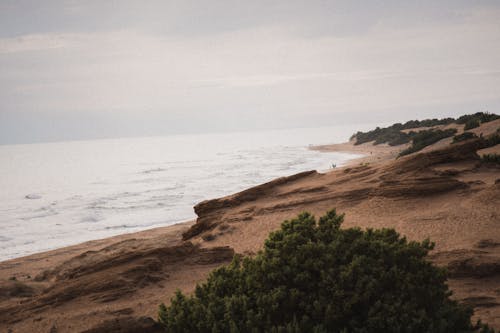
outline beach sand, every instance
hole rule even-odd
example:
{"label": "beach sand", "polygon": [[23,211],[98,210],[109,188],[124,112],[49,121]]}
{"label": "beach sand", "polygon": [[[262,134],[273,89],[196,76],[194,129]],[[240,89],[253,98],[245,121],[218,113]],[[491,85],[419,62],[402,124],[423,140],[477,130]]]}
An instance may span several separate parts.
{"label": "beach sand", "polygon": [[401,151],[408,147],[408,145],[390,146],[387,144],[374,145],[370,142],[358,145],[355,145],[353,141],[343,143],[326,145],[311,146],[310,149],[323,152],[340,152],[365,155],[364,156],[350,160],[343,166],[351,166],[359,164],[380,162],[395,159]]}

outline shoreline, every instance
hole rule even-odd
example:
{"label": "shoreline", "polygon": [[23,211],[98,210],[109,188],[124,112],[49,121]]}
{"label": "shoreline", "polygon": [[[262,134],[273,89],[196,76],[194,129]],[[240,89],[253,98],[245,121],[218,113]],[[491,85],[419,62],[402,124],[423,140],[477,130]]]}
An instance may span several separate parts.
{"label": "shoreline", "polygon": [[[159,237],[177,235],[183,232],[195,223],[195,220],[179,222],[168,226],[157,227],[149,229],[102,238],[90,240],[72,245],[60,247],[55,249],[33,253],[23,256],[0,261],[0,280],[8,280],[14,277],[19,281],[25,281],[37,276],[33,273],[49,265],[56,265],[61,263],[72,257],[86,252],[99,251],[113,244],[139,239],[142,240],[147,240]],[[22,271],[12,275],[12,269],[22,265],[27,267]]]}
{"label": "shoreline", "polygon": [[[185,220],[177,222],[167,226],[161,226],[143,230],[119,234],[102,238],[91,239],[86,241],[32,253],[2,260],[0,260],[0,279],[4,278],[1,265],[6,264],[12,261],[24,261],[24,259],[30,260],[38,257],[42,257],[46,254],[49,257],[57,257],[57,252],[71,253],[76,255],[85,249],[87,251],[94,250],[100,247],[104,247],[108,244],[138,237],[142,239],[148,239],[152,237],[157,233],[161,233],[169,228],[180,225],[190,225],[196,223],[196,218],[193,220]],[[357,155],[366,155],[370,152],[370,148],[365,145],[356,146],[350,142],[322,145],[311,145],[307,147],[310,150],[322,152],[326,153],[331,152],[336,152]],[[381,151],[386,151],[386,149],[377,149],[377,154],[370,156],[363,156],[350,159],[338,167],[326,170],[320,172],[327,173],[339,168],[350,167],[361,163],[372,162],[374,158],[378,158]],[[213,197],[206,200],[214,199]],[[286,175],[282,177],[285,177],[290,175]],[[231,195],[232,193],[226,194]]]}
{"label": "shoreline", "polygon": [[[13,332],[35,331],[50,332],[55,325],[58,332],[82,332],[107,322],[117,323],[121,320],[138,320],[142,317],[156,318],[159,304],[168,302],[178,289],[185,293],[192,293],[197,283],[204,281],[213,269],[229,263],[235,254],[246,256],[256,254],[271,231],[275,231],[283,222],[306,210],[317,217],[334,208],[345,215],[344,227],[373,228],[392,228],[411,241],[432,240],[436,245],[429,257],[431,261],[453,272],[448,281],[456,300],[471,303],[476,312],[475,319],[481,318],[495,327],[500,327],[500,307],[483,307],[482,298],[500,304],[500,297],[494,293],[500,286],[495,268],[500,259],[500,233],[497,208],[500,203],[500,169],[481,164],[476,154],[477,142],[471,141],[450,145],[443,141],[418,153],[394,159],[404,146],[343,143],[308,147],[315,151],[365,154],[338,167],[322,172],[311,171],[278,178],[227,196],[201,202],[194,207],[198,219],[90,241],[0,262],[0,306],[0,329],[14,328]],[[108,332],[108,328],[91,332]]]}
{"label": "shoreline", "polygon": [[[141,239],[145,240],[149,239],[180,230],[185,230],[196,223],[196,218],[192,220],[180,221],[167,226],[163,226],[101,238],[94,239],[74,244],[3,260],[0,260],[0,280],[7,278],[6,273],[11,271],[2,266],[12,267],[16,267],[23,263],[31,263],[42,259],[47,262],[42,266],[46,266],[48,262],[62,262],[66,258],[70,256],[76,256],[87,251],[98,251],[103,248],[115,243],[136,239]],[[366,166],[370,164],[387,162],[396,158],[401,150],[405,149],[409,145],[390,146],[386,144],[375,145],[371,142],[358,145],[354,145],[354,139],[346,142],[320,145],[311,145],[307,147],[310,150],[326,153],[344,153],[363,156],[350,159],[342,165],[327,170],[321,173],[330,173],[340,169],[351,168],[357,166]],[[231,192],[228,196],[232,196]],[[214,198],[206,200],[213,200]]]}
{"label": "shoreline", "polygon": [[391,160],[396,158],[401,150],[405,149],[409,145],[390,146],[386,144],[373,145],[372,141],[362,144],[356,146],[353,140],[352,140],[347,142],[322,145],[313,145],[308,147],[311,150],[328,153],[329,152],[333,152],[355,154],[361,154],[363,156],[349,160],[339,168],[351,167],[362,164],[369,164]]}

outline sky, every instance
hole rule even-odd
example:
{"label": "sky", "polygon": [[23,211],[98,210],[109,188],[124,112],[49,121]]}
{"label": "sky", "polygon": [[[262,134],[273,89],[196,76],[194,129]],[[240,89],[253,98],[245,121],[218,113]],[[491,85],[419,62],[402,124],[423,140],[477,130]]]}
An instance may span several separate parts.
{"label": "sky", "polygon": [[293,1],[216,1],[167,0],[75,1],[71,0],[49,1],[0,0],[0,144],[104,138],[341,125],[346,124],[395,122],[418,118],[453,116],[480,111],[500,112],[500,1],[376,1]]}

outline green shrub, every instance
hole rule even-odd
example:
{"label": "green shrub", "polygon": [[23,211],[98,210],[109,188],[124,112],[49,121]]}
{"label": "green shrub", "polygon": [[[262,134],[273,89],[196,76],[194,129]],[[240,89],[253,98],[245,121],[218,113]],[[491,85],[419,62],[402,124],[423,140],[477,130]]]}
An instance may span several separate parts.
{"label": "green shrub", "polygon": [[412,120],[403,124],[397,123],[385,128],[378,127],[372,131],[364,132],[358,132],[352,135],[350,139],[356,139],[355,145],[357,145],[368,142],[373,141],[375,145],[385,143],[387,143],[392,146],[403,144],[410,142],[411,136],[412,135],[401,131],[401,130],[423,127],[430,127],[440,125],[445,125],[454,122],[454,118],[446,118],[442,119],[428,119],[420,121],[418,120]]}
{"label": "green shrub", "polygon": [[414,134],[412,138],[412,145],[400,153],[399,156],[403,156],[409,154],[419,151],[426,147],[439,141],[443,139],[454,135],[457,131],[456,129],[436,130],[431,129],[429,130],[421,131]]}
{"label": "green shrub", "polygon": [[447,118],[439,119],[433,118],[435,119],[426,119],[421,121],[417,120],[413,120],[409,121],[402,125],[402,129],[409,129],[423,127],[431,127],[441,125],[447,125],[455,122],[455,118]]}
{"label": "green shrub", "polygon": [[197,285],[193,297],[177,292],[169,307],[162,304],[159,310],[159,320],[168,332],[387,332],[473,332],[482,327],[482,332],[489,332],[487,326],[471,324],[472,311],[449,298],[451,293],[445,283],[446,278],[444,270],[424,259],[433,246],[429,241],[409,242],[392,229],[372,230],[363,231],[358,228],[340,229],[343,217],[332,210],[317,221],[311,214],[303,213],[294,219],[283,222],[281,229],[270,234],[262,250],[255,257],[235,258],[231,264],[213,271],[205,283]]}
{"label": "green shrub", "polygon": [[499,133],[498,129],[496,133],[485,138],[482,138],[484,148],[495,146],[495,145],[500,144],[500,131]]}
{"label": "green shrub", "polygon": [[374,130],[365,133],[360,131],[353,136],[357,139],[355,143],[357,145],[368,142],[373,141],[375,145],[383,143],[387,143],[392,146],[407,143],[410,139],[409,135],[391,126],[387,128],[380,128],[378,127]]}
{"label": "green shrub", "polygon": [[476,114],[464,115],[455,120],[454,118],[433,119],[417,120],[410,120],[403,124],[401,123],[396,123],[388,127],[384,128],[377,127],[376,129],[366,132],[359,131],[351,136],[351,140],[356,139],[355,145],[373,141],[375,145],[383,143],[387,143],[392,146],[408,143],[412,138],[412,134],[402,132],[402,130],[424,127],[431,127],[441,125],[447,125],[453,123],[462,124],[466,124],[466,130],[477,127],[481,123],[492,121],[500,118],[500,116],[492,113],[482,112],[477,112]]}
{"label": "green shrub", "polygon": [[455,143],[471,139],[476,138],[477,138],[477,135],[473,133],[469,132],[464,132],[464,133],[457,135],[456,134],[453,138],[453,142],[451,143]]}
{"label": "green shrub", "polygon": [[464,130],[468,130],[479,127],[480,125],[480,123],[478,119],[472,119],[470,120],[469,120],[465,123]]}
{"label": "green shrub", "polygon": [[500,119],[500,116],[492,113],[484,112],[479,112],[472,114],[468,115],[464,115],[458,118],[456,121],[457,124],[465,124],[470,121],[472,120],[476,120],[480,123],[484,123],[492,121],[498,119]]}

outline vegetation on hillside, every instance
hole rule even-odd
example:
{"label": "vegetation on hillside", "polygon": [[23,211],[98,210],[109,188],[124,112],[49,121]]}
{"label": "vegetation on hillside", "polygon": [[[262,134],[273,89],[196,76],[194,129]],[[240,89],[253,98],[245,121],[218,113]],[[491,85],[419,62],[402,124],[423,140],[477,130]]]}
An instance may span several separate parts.
{"label": "vegetation on hillside", "polygon": [[470,119],[472,120],[467,121],[464,126],[464,130],[468,130],[479,127],[480,125],[480,124],[479,120],[475,119]]}
{"label": "vegetation on hillside", "polygon": [[426,147],[439,141],[445,138],[453,136],[457,131],[456,129],[436,130],[430,129],[432,130],[428,130],[422,131],[415,133],[412,137],[412,145],[404,150],[400,152],[399,156],[407,155],[421,150]]}
{"label": "vegetation on hillside", "polygon": [[465,124],[470,121],[476,121],[480,123],[484,123],[492,121],[498,119],[500,119],[500,116],[493,113],[483,112],[479,112],[472,114],[468,115],[464,115],[458,118],[455,122],[458,124]]}
{"label": "vegetation on hillside", "polygon": [[483,147],[485,148],[494,146],[498,144],[500,144],[500,128],[498,128],[495,134],[489,136],[485,138],[483,137],[481,137],[483,143]]}
{"label": "vegetation on hillside", "polygon": [[355,143],[357,145],[373,141],[375,145],[386,143],[392,146],[409,143],[417,133],[413,131],[406,133],[401,130],[406,130],[424,127],[432,127],[440,125],[459,124],[465,124],[465,130],[474,128],[480,125],[480,124],[495,120],[500,118],[500,116],[495,114],[484,112],[479,112],[477,113],[468,115],[464,115],[456,119],[452,118],[417,120],[412,120],[405,123],[397,123],[385,128],[376,127],[376,129],[366,132],[357,132],[350,138],[356,140]]}
{"label": "vegetation on hillside", "polygon": [[188,297],[178,291],[168,308],[162,304],[159,310],[159,321],[168,332],[494,332],[486,326],[471,323],[472,311],[449,298],[451,293],[447,288],[445,271],[426,260],[426,256],[433,246],[429,241],[409,242],[392,229],[372,230],[364,231],[358,228],[340,229],[344,217],[332,210],[318,220],[308,213],[302,213],[295,219],[284,221],[280,230],[271,233],[262,250],[255,257],[235,258],[231,264],[213,271],[206,282],[198,285],[193,295]]}
{"label": "vegetation on hillside", "polygon": [[410,140],[409,134],[402,132],[399,126],[400,124],[395,124],[391,126],[386,128],[382,128],[378,127],[372,131],[366,132],[358,132],[350,138],[356,138],[355,146],[357,145],[368,142],[374,141],[374,145],[375,144],[387,143],[392,146],[408,143]]}
{"label": "vegetation on hillside", "polygon": [[477,138],[477,135],[471,132],[464,132],[462,133],[454,136],[453,139],[452,143],[462,142],[463,141],[475,138]]}

